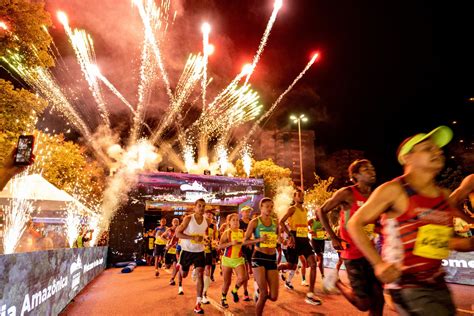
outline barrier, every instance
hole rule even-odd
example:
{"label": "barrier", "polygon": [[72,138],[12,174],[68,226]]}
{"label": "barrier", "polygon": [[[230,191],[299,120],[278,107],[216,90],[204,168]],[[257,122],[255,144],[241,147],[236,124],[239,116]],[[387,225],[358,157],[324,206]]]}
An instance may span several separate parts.
{"label": "barrier", "polygon": [[[441,262],[446,272],[446,282],[459,284],[474,285],[474,252],[468,252],[464,253],[451,251],[449,258]],[[324,267],[329,268],[335,268],[338,261],[338,256],[330,241],[325,241],[325,251],[323,255],[324,259]],[[342,265],[341,269],[345,269],[344,265]]]}
{"label": "barrier", "polygon": [[88,248],[58,249],[53,250],[0,255],[0,311],[0,315],[58,315],[77,294],[90,282],[105,269],[107,258],[107,247],[92,247]]}

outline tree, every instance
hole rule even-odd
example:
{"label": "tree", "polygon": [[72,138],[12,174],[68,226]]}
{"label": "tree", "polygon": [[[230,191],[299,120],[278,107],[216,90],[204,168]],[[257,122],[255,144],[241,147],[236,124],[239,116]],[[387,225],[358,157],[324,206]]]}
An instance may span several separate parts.
{"label": "tree", "polygon": [[47,107],[47,102],[34,94],[24,89],[15,89],[10,82],[0,79],[0,164],[8,153],[9,154],[16,143],[19,135],[24,134],[32,134],[35,126],[38,115]]}
{"label": "tree", "polygon": [[48,27],[52,25],[49,14],[44,8],[44,2],[40,1],[20,0],[0,0],[0,22],[4,24],[0,28],[0,56],[8,57],[14,54],[23,58],[22,62],[28,67],[33,67],[37,66],[46,67],[50,67],[54,65],[54,61],[49,53],[48,49],[52,41],[50,34],[46,31]]}
{"label": "tree", "polygon": [[[315,210],[320,207],[330,198],[331,198],[335,190],[331,188],[335,179],[332,176],[325,180],[316,174],[314,174],[315,178],[315,183],[312,188],[306,191],[304,205],[311,211],[315,214]],[[337,222],[338,212],[330,212],[330,219],[331,223]]]}
{"label": "tree", "polygon": [[70,141],[65,141],[63,135],[50,135],[37,131],[35,135],[37,143],[35,151],[36,159],[29,173],[41,173],[45,179],[57,187],[75,196],[81,196],[81,202],[91,205],[97,204],[102,198],[102,194],[105,183],[105,176],[104,171],[98,163],[86,156],[84,148]]}
{"label": "tree", "polygon": [[[251,177],[262,178],[264,179],[265,191],[267,197],[273,198],[276,192],[277,188],[277,183],[283,179],[288,179],[289,182],[292,183],[290,176],[291,174],[291,170],[287,168],[284,168],[274,163],[272,159],[267,159],[259,161],[252,160],[252,166],[250,174]],[[243,168],[242,160],[238,159],[235,164],[236,172],[236,176],[242,177],[246,177],[246,174]]]}

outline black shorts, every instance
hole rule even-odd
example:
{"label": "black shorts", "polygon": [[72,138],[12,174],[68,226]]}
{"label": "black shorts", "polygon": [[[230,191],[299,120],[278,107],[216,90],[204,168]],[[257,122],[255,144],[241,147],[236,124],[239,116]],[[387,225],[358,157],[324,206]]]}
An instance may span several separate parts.
{"label": "black shorts", "polygon": [[288,247],[287,249],[287,253],[285,255],[286,258],[288,263],[294,264],[298,264],[298,258],[301,254],[302,255],[306,258],[314,254],[313,248],[311,246],[308,238],[304,237],[295,237],[297,232],[291,231],[295,241],[295,246],[292,248]]}
{"label": "black shorts", "polygon": [[153,252],[153,256],[158,257],[163,257],[166,245],[159,245],[155,244],[154,250]]}
{"label": "black shorts", "polygon": [[214,260],[213,256],[212,251],[208,253],[205,253],[205,266],[211,266],[213,263],[213,258]]}
{"label": "black shorts", "polygon": [[315,253],[318,254],[322,254],[324,253],[325,245],[325,240],[321,240],[311,239],[311,244]]}
{"label": "black shorts", "polygon": [[360,258],[358,259],[343,259],[346,269],[350,284],[354,292],[358,297],[362,299],[378,297],[383,297],[383,289],[381,284],[376,277],[373,269],[370,263],[364,258]]}
{"label": "black shorts", "polygon": [[240,249],[242,249],[242,254],[246,262],[251,262],[253,251],[253,246],[244,246]]}
{"label": "black shorts", "polygon": [[259,251],[255,251],[252,256],[251,261],[252,268],[264,267],[266,271],[271,270],[276,270],[277,266],[276,253],[272,255],[265,254]]}
{"label": "black shorts", "polygon": [[165,256],[165,265],[171,265],[174,261],[175,263],[177,262],[177,258],[176,254],[172,254],[166,253]]}
{"label": "black shorts", "polygon": [[450,291],[447,287],[439,288],[419,287],[417,288],[389,289],[389,292],[397,310],[402,315],[456,315],[456,308],[453,302]]}
{"label": "black shorts", "polygon": [[154,252],[154,249],[146,249],[146,254],[150,256],[153,256]]}
{"label": "black shorts", "polygon": [[179,259],[179,263],[181,267],[184,272],[188,272],[192,264],[196,268],[204,268],[205,266],[205,255],[204,251],[200,252],[190,252],[183,250],[182,249],[180,255]]}

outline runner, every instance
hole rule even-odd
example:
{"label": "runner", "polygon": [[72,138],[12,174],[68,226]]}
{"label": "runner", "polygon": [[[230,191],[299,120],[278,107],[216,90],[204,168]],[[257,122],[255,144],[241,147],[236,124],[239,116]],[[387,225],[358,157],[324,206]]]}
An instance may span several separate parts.
{"label": "runner", "polygon": [[216,250],[215,244],[217,239],[217,232],[218,234],[217,228],[213,222],[212,224],[213,216],[213,211],[214,210],[210,209],[205,211],[205,217],[209,224],[205,235],[207,236],[204,250],[205,254],[204,284],[203,291],[203,295],[202,304],[209,304],[210,302],[207,297],[207,292],[211,282],[211,274],[212,266],[215,265],[215,259],[213,254]]}
{"label": "runner", "polygon": [[176,266],[177,262],[177,251],[176,246],[177,248],[178,239],[176,236],[176,230],[179,225],[179,219],[175,217],[172,221],[172,226],[169,228],[167,230],[163,236],[167,241],[165,249],[165,266],[168,270],[172,265],[173,270],[169,285],[175,286],[175,277],[178,271]]}
{"label": "runner", "polygon": [[[294,205],[290,207],[285,215],[280,219],[280,226],[289,236],[289,242],[287,252],[287,262],[279,265],[277,270],[291,270],[290,275],[285,283],[285,288],[293,290],[293,286],[291,282],[292,276],[297,267],[298,262],[298,258],[301,254],[306,258],[307,264],[310,268],[310,276],[309,291],[306,295],[305,302],[312,305],[321,305],[322,303],[321,299],[314,294],[314,287],[316,279],[316,258],[308,238],[308,219],[307,215],[308,211],[303,207],[304,197],[304,192],[299,189],[297,189],[294,193],[293,199]],[[290,228],[289,232],[286,223],[287,219]]]}
{"label": "runner", "polygon": [[187,277],[191,265],[194,265],[194,269],[196,270],[197,281],[196,288],[197,295],[196,304],[193,312],[199,314],[204,314],[204,311],[201,306],[203,291],[203,271],[205,264],[205,256],[204,252],[205,234],[209,224],[209,221],[203,216],[206,204],[203,199],[199,199],[195,202],[194,209],[194,213],[185,217],[182,224],[176,229],[176,235],[181,241],[181,252],[178,263],[180,267],[178,276],[179,280],[179,285],[178,294],[183,295],[182,279]]}
{"label": "runner", "polygon": [[[369,160],[364,159],[354,161],[348,168],[349,177],[356,185],[340,188],[333,196],[323,204],[318,212],[318,216],[325,229],[329,233],[333,246],[337,250],[341,250],[341,257],[344,262],[350,283],[350,288],[339,280],[336,275],[332,276],[336,286],[349,302],[361,311],[369,311],[370,315],[383,315],[384,300],[382,286],[375,276],[372,268],[370,264],[364,257],[362,253],[353,243],[347,229],[347,222],[355,213],[359,213],[359,209],[367,200],[372,191],[371,187],[376,181],[374,168]],[[330,225],[328,217],[328,213],[339,208],[340,207],[340,215],[339,238]],[[332,292],[332,285],[324,291]]]}
{"label": "runner", "polygon": [[231,283],[232,277],[232,272],[234,271],[237,277],[236,283],[234,288],[231,292],[233,296],[233,300],[236,304],[239,301],[238,290],[243,283],[248,280],[247,272],[245,266],[245,260],[242,253],[242,244],[244,235],[244,231],[239,228],[239,217],[237,213],[229,214],[226,221],[229,223],[229,228],[225,231],[221,237],[219,245],[219,249],[225,249],[222,258],[223,275],[224,279],[222,289],[221,306],[227,309],[229,306],[227,302],[227,293]]}
{"label": "runner", "polygon": [[[243,230],[244,234],[246,232],[248,225],[250,221],[250,214],[253,210],[253,208],[249,206],[244,206],[240,211],[241,218],[239,222],[239,229]],[[248,276],[252,275],[251,263],[251,259],[253,251],[253,245],[243,245],[242,250],[243,256],[245,260],[245,266]],[[243,282],[244,294],[243,301],[250,301],[248,290],[248,279]]]}
{"label": "runner", "polygon": [[[248,228],[245,234],[244,244],[255,244],[255,249],[252,258],[252,266],[254,277],[258,285],[258,289],[255,294],[259,293],[256,307],[256,316],[262,315],[265,304],[267,300],[276,301],[278,297],[279,283],[277,266],[276,261],[276,246],[279,234],[278,222],[272,218],[273,202],[270,198],[263,198],[259,204],[261,215],[250,221]],[[253,234],[254,239],[251,238]]]}
{"label": "runner", "polygon": [[144,236],[145,242],[145,246],[146,250],[145,254],[146,258],[146,263],[151,266],[153,264],[152,261],[154,257],[153,255],[154,249],[154,245],[155,237],[152,229],[150,229],[150,230],[146,232]]}
{"label": "runner", "polygon": [[153,255],[155,258],[155,276],[158,277],[159,275],[159,270],[157,269],[161,268],[162,264],[162,260],[164,255],[164,251],[166,244],[166,240],[162,238],[162,236],[166,231],[167,230],[166,223],[166,218],[161,218],[160,221],[160,225],[156,227],[154,231],[155,241],[155,247]]}
{"label": "runner", "polygon": [[[426,134],[418,134],[407,139],[400,145],[397,154],[398,160],[404,168],[404,175],[381,185],[359,211],[349,221],[348,228],[354,242],[374,267],[375,273],[382,282],[386,283],[385,288],[389,291],[398,312],[402,315],[455,315],[456,311],[450,292],[444,280],[444,271],[440,262],[449,255],[449,245],[452,234],[453,216],[456,210],[448,204],[449,191],[436,186],[435,178],[444,166],[444,158],[441,148],[452,139],[452,130],[445,126],[441,126]],[[364,226],[375,222],[380,216],[382,220],[384,241],[381,257],[364,232]]]}
{"label": "runner", "polygon": [[323,257],[325,246],[325,242],[327,238],[326,232],[317,215],[308,221],[308,225],[311,229],[310,230],[311,238],[312,236],[311,243],[313,249],[316,254],[318,263],[318,267],[321,274],[323,280],[325,276],[323,263],[324,259]]}

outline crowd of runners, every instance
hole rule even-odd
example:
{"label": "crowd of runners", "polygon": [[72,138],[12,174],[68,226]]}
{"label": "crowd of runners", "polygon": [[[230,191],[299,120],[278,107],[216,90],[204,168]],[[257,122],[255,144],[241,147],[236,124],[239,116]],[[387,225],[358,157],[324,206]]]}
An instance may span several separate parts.
{"label": "crowd of runners", "polygon": [[[435,178],[444,166],[444,157],[441,148],[451,141],[452,132],[448,127],[442,126],[429,133],[413,135],[398,147],[397,157],[404,170],[403,175],[380,186],[372,192],[376,179],[376,172],[371,162],[365,159],[353,161],[347,172],[354,185],[339,189],[311,217],[304,205],[304,191],[295,188],[292,206],[279,219],[274,211],[274,202],[268,198],[260,199],[258,211],[246,206],[237,213],[232,213],[218,227],[213,209],[206,209],[206,202],[202,198],[195,202],[192,214],[185,217],[180,224],[178,217],[173,219],[171,227],[167,227],[165,218],[148,237],[148,262],[155,265],[155,276],[159,277],[162,266],[172,270],[169,286],[177,286],[178,294],[183,295],[183,281],[190,272],[196,283],[196,301],[194,313],[204,314],[203,305],[209,303],[208,290],[214,280],[216,266],[221,271],[223,282],[220,300],[222,308],[229,308],[228,291],[233,302],[255,300],[257,315],[262,315],[266,301],[277,301],[280,284],[290,291],[294,289],[292,281],[297,269],[301,268],[302,282],[308,289],[304,302],[313,305],[323,304],[323,299],[315,295],[317,270],[321,273],[323,290],[329,295],[337,289],[354,307],[371,315],[382,315],[387,297],[400,315],[453,315],[457,312],[445,281],[441,261],[449,256],[449,250],[474,251],[474,237],[458,237],[453,232],[453,222],[458,218],[470,224],[474,223],[474,218],[463,212],[463,204],[474,189],[474,175],[468,176],[457,190],[452,193],[436,184]],[[340,256],[335,270],[325,277],[323,257],[326,240],[330,240]],[[344,284],[337,276],[343,262],[346,269],[350,284]],[[252,277],[254,283],[252,297],[247,286]],[[309,269],[309,279],[306,279],[305,269]],[[339,216],[329,216],[333,212]]]}

